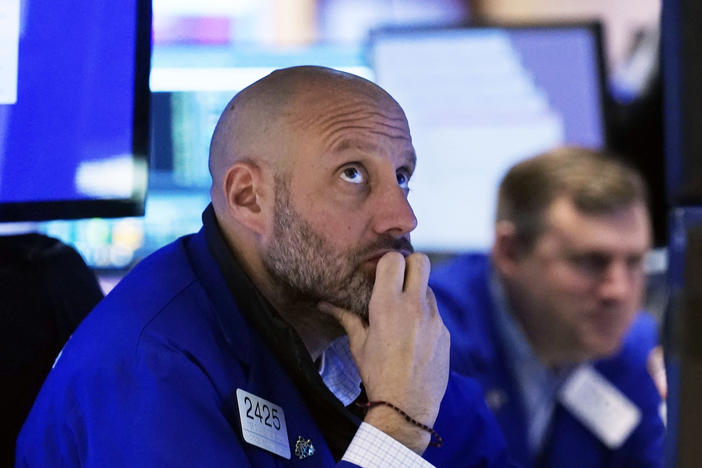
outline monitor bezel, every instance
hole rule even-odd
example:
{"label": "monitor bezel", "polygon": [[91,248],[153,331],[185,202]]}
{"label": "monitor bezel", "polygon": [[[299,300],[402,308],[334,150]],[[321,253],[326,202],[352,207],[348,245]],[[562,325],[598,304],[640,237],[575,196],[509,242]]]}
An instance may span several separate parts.
{"label": "monitor bezel", "polygon": [[149,82],[152,36],[152,6],[150,0],[136,0],[136,20],[133,123],[132,134],[132,155],[135,171],[145,172],[135,179],[139,181],[133,188],[131,198],[116,198],[6,202],[0,202],[0,222],[43,221],[61,219],[103,218],[114,218],[144,215],[147,184],[146,179],[148,171],[149,119],[149,111],[150,97]]}

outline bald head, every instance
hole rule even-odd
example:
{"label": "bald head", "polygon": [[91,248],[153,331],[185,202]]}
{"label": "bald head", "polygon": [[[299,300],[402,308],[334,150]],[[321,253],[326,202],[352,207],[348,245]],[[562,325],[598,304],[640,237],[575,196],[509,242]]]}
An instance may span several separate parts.
{"label": "bald head", "polygon": [[323,67],[309,66],[300,66],[278,70],[252,84],[237,94],[227,105],[216,126],[211,143],[209,157],[209,167],[213,182],[213,198],[229,167],[237,161],[244,161],[271,166],[277,170],[286,166],[288,154],[286,150],[295,138],[301,138],[309,124],[324,120],[325,106],[328,102],[359,99],[376,102],[380,106],[391,106],[400,110],[399,106],[389,94],[372,82],[351,74]]}
{"label": "bald head", "polygon": [[[319,319],[316,303],[323,299],[363,314],[372,292],[374,271],[373,258],[389,250],[410,251],[409,233],[416,225],[416,219],[407,199],[408,183],[417,162],[405,113],[390,95],[372,82],[353,75],[321,67],[296,67],[276,71],[243,90],[228,104],[217,125],[210,150],[210,168],[213,180],[212,201],[217,220],[230,249],[246,273],[279,311],[298,308]],[[316,349],[318,336],[305,344]],[[308,326],[297,331],[306,334]],[[332,336],[339,331],[335,324]]]}

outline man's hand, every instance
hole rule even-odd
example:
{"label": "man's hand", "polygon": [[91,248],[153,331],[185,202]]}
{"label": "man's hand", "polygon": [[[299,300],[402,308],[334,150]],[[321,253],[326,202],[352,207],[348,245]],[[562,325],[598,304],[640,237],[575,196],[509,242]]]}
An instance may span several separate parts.
{"label": "man's hand", "polygon": [[[335,316],[349,336],[350,348],[366,390],[369,401],[383,400],[396,405],[418,421],[431,427],[434,423],[447,385],[449,369],[449,334],[440,317],[433,293],[427,286],[431,264],[425,255],[416,253],[404,258],[399,252],[389,252],[379,260],[376,270],[376,278],[369,306],[368,327],[356,314],[328,304],[320,304],[320,310]],[[411,424],[392,409],[384,406],[377,406],[368,411],[365,421],[390,435],[419,454],[423,453],[430,439],[427,432]]]}

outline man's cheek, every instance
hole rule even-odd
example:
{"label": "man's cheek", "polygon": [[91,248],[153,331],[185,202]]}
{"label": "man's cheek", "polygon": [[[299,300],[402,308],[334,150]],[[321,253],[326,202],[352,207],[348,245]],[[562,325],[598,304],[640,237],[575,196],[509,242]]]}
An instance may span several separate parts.
{"label": "man's cheek", "polygon": [[377,265],[377,261],[375,262],[365,262],[361,265],[359,269],[363,275],[367,278],[373,283],[375,282],[375,276]]}

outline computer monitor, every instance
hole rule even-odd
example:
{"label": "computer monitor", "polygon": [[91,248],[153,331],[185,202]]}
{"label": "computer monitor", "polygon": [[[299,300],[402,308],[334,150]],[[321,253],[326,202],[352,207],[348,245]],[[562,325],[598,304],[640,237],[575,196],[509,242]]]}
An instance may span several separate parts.
{"label": "computer monitor", "polygon": [[11,221],[142,215],[146,188],[148,121],[148,82],[151,29],[151,2],[147,0],[121,0],[117,2],[86,0],[3,0],[0,4],[0,221]]}
{"label": "computer monitor", "polygon": [[491,245],[498,183],[507,169],[519,160],[565,143],[598,148],[606,145],[603,62],[600,31],[597,24],[582,24],[514,26],[482,26],[420,29],[387,29],[374,32],[369,43],[369,58],[377,83],[390,92],[406,111],[418,157],[417,169],[410,185],[410,200],[420,223],[411,236],[416,248],[435,253],[452,253],[488,249]]}

